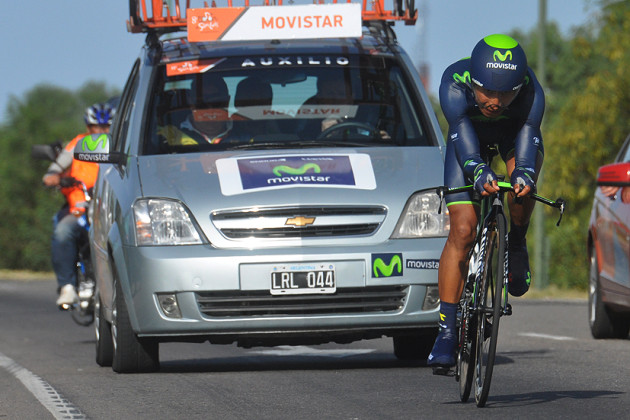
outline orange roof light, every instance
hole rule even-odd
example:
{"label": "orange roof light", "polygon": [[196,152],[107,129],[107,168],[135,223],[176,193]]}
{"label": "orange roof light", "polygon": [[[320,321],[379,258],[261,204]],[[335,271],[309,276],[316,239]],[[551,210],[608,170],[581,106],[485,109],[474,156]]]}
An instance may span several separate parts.
{"label": "orange roof light", "polygon": [[[136,0],[130,2],[130,17],[127,23],[128,31],[134,33],[147,32],[153,30],[166,32],[170,30],[185,30],[187,25],[186,11],[191,8],[191,0],[181,1],[181,7],[179,0]],[[414,0],[405,1],[407,8],[401,3],[402,10],[395,11],[385,10],[384,0],[361,0],[362,20],[367,21],[403,21],[407,25],[414,25],[417,18],[417,10],[413,9]],[[282,0],[260,0],[260,6],[283,6]],[[234,6],[232,0],[226,0],[227,5],[222,7],[233,8],[233,7],[250,8],[250,0],[243,0],[241,6]],[[197,8],[217,8],[216,0],[212,0],[210,7],[207,1],[197,1]],[[338,0],[313,0],[312,4],[337,4]],[[341,3],[353,3],[351,0],[338,2]],[[301,5],[308,4],[302,1]]]}

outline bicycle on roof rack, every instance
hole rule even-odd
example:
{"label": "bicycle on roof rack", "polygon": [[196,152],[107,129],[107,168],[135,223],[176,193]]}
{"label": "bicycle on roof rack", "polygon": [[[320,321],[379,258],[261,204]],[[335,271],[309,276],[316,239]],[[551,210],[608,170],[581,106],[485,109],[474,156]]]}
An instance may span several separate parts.
{"label": "bicycle on roof rack", "polygon": [[[514,191],[512,185],[499,179],[500,190],[497,194],[481,198],[481,215],[476,238],[469,257],[469,273],[465,281],[458,312],[458,355],[454,375],[459,384],[460,398],[462,402],[467,402],[474,385],[474,393],[477,406],[484,407],[488,397],[496,353],[500,318],[504,315],[512,315],[512,308],[508,301],[508,273],[507,220],[504,210],[504,197],[506,192]],[[559,226],[567,203],[561,198],[551,200],[536,194],[530,194],[529,197],[546,205],[559,209],[560,215],[557,225]],[[436,191],[442,200],[446,194],[474,191],[473,184],[458,188],[438,187]],[[442,368],[434,368],[434,374],[448,374],[450,370]]]}
{"label": "bicycle on roof rack", "polygon": [[[220,9],[215,0],[208,6],[208,1],[196,1],[191,6],[191,0],[180,1],[176,0],[129,0],[130,15],[127,24],[128,31],[133,33],[157,31],[164,32],[186,30],[188,22],[188,11],[193,8]],[[417,11],[415,7],[415,0],[394,0],[393,10],[386,10],[384,0],[360,0],[362,21],[402,21],[407,25],[414,25],[417,19]],[[259,0],[256,5],[248,0],[243,0],[241,6],[236,6],[234,0],[225,0],[224,8],[233,9],[237,8],[244,9],[257,6],[272,7],[278,6],[291,7],[302,5],[324,5],[359,4],[359,2],[331,0],[327,2],[323,0],[290,0],[288,5],[284,5],[282,0]]]}

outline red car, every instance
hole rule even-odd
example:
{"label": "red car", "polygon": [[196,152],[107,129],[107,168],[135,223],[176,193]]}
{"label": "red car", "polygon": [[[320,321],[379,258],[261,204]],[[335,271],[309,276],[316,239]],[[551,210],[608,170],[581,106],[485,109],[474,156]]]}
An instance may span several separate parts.
{"label": "red car", "polygon": [[595,194],[590,220],[588,246],[590,260],[589,283],[589,324],[594,338],[627,338],[630,328],[630,135],[624,143],[613,164],[603,166],[599,168],[597,181],[598,187]]}

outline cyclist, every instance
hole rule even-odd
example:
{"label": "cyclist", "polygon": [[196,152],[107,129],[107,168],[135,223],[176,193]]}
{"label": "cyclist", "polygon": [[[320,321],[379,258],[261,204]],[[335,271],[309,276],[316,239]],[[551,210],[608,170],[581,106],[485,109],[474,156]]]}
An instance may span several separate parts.
{"label": "cyclist", "polygon": [[[508,270],[510,295],[520,296],[527,292],[531,279],[525,236],[535,201],[525,197],[536,190],[535,183],[543,161],[544,152],[540,127],[545,107],[544,93],[533,72],[527,65],[526,55],[517,41],[507,35],[495,34],[484,38],[477,43],[470,57],[451,64],[443,73],[439,93],[441,106],[449,125],[444,177],[446,187],[459,187],[473,182],[477,193],[486,196],[498,191],[497,176],[486,162],[488,146],[495,146],[505,163],[508,175],[518,197],[523,197],[518,203],[512,199],[508,200],[511,220],[508,238],[509,259]],[[440,331],[428,360],[430,366],[449,367],[455,365],[457,337],[455,330],[457,307],[468,271],[468,254],[474,241],[480,212],[479,201],[470,193],[448,195],[446,200],[450,216],[450,232],[441,257],[438,274],[440,300]]]}
{"label": "cyclist", "polygon": [[[57,279],[59,296],[56,302],[57,306],[69,305],[78,300],[75,288],[76,284],[76,264],[78,252],[77,243],[84,228],[80,225],[79,217],[86,211],[87,204],[85,195],[81,186],[74,185],[70,186],[62,185],[61,191],[66,198],[66,203],[55,216],[51,249],[51,255],[53,267]],[[87,131],[76,136],[65,146],[55,161],[49,167],[43,178],[45,186],[55,187],[63,184],[62,179],[70,177],[83,182],[88,189],[94,186],[98,171],[98,164],[73,160],[74,147],[79,140],[89,134],[108,133],[116,110],[110,104],[93,104],[85,110],[84,119],[87,127]]]}

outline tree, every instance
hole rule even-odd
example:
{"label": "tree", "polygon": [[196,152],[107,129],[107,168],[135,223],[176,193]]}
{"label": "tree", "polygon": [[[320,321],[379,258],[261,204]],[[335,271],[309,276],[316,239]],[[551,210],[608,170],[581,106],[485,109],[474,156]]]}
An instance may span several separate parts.
{"label": "tree", "polygon": [[630,130],[630,83],[627,76],[627,70],[630,65],[630,3],[625,1],[604,2],[597,35],[593,40],[578,35],[571,43],[573,53],[577,60],[588,63],[589,72],[570,94],[559,104],[557,113],[549,124],[548,159],[556,163],[548,167],[547,177],[555,181],[547,187],[551,194],[564,194],[570,199],[570,212],[561,232],[551,235],[554,265],[550,267],[550,276],[563,278],[563,285],[586,288],[588,281],[587,254],[586,250],[588,225],[598,167],[613,160],[620,146]]}

